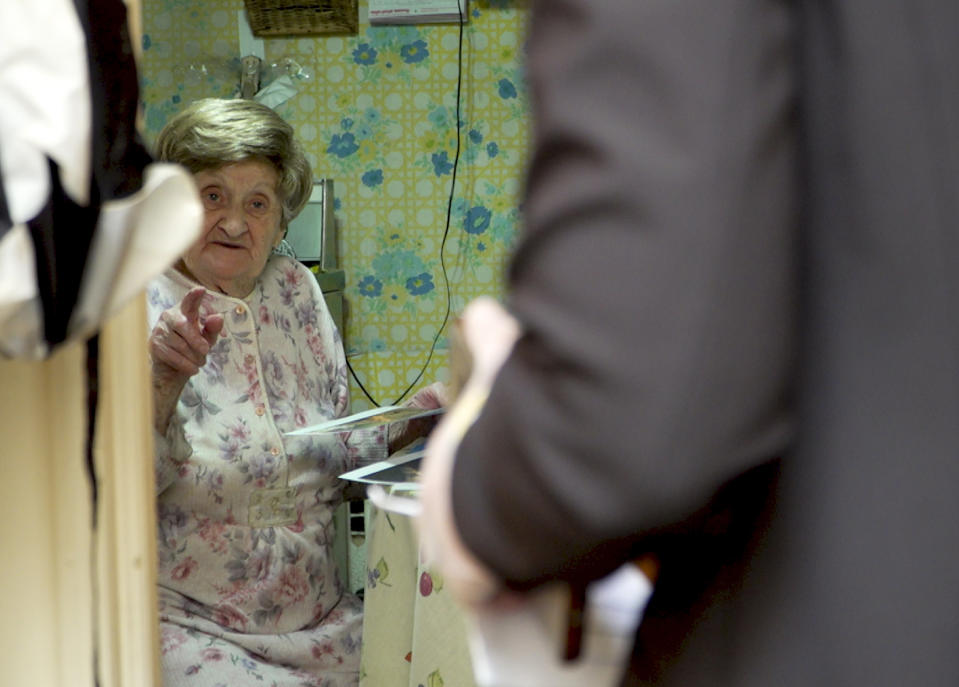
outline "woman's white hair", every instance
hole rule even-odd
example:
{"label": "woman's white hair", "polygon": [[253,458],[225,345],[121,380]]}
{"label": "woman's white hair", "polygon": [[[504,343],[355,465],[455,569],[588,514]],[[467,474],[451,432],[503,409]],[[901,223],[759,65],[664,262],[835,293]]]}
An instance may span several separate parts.
{"label": "woman's white hair", "polygon": [[273,165],[278,175],[278,194],[282,203],[282,225],[284,229],[299,213],[309,199],[313,182],[310,164],[295,137],[291,126],[270,108],[255,101],[240,99],[229,100],[210,98],[196,101],[174,116],[161,131],[156,142],[156,155],[158,160],[179,163],[194,173],[252,159],[264,160]]}

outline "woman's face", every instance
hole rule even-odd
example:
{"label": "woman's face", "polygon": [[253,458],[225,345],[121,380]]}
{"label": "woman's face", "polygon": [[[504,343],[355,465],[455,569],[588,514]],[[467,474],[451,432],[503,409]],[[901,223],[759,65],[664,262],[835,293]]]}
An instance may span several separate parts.
{"label": "woman's face", "polygon": [[207,288],[240,298],[247,296],[251,292],[267,261],[272,250],[282,239],[281,223],[282,209],[277,190],[278,174],[273,166],[262,160],[248,160],[196,173],[194,177],[205,209],[203,234],[184,255],[182,263],[186,273]]}

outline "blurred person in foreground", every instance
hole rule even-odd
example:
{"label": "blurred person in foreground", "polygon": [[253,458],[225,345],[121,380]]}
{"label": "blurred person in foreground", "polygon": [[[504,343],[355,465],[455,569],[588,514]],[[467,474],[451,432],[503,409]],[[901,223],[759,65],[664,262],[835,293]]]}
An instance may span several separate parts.
{"label": "blurred person in foreground", "polygon": [[658,560],[658,575],[623,683],[682,686],[959,685],[959,497],[959,78],[959,4],[951,0],[691,0],[534,1],[528,47],[534,141],[525,202],[526,228],[509,273],[508,313],[487,300],[468,306],[462,321],[479,374],[428,441],[420,533],[451,589],[467,605],[489,608],[555,579],[583,585],[644,554]]}
{"label": "blurred person in foreground", "polygon": [[[251,101],[207,99],[193,104],[174,117],[157,138],[158,158],[186,166],[193,174],[206,212],[202,235],[177,264],[152,283],[149,292],[150,337],[157,446],[159,589],[164,683],[170,686],[244,685],[342,687],[358,684],[362,603],[345,589],[332,554],[334,509],[343,501],[343,482],[336,477],[359,463],[382,459],[430,427],[391,425],[389,438],[382,430],[287,437],[287,432],[350,413],[346,362],[341,340],[312,272],[293,259],[274,253],[291,221],[306,203],[313,185],[310,167],[288,124],[268,107]],[[439,406],[443,389],[435,384],[418,392],[410,402],[421,407]]]}

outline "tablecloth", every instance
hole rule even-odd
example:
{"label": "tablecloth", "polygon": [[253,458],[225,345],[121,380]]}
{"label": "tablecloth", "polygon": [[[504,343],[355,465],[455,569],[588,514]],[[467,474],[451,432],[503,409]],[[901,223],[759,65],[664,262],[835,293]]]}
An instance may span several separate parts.
{"label": "tablecloth", "polygon": [[360,687],[475,687],[467,642],[466,626],[461,612],[444,588],[442,577],[422,562],[413,522],[407,517],[373,507],[368,526],[363,644],[360,677]]}

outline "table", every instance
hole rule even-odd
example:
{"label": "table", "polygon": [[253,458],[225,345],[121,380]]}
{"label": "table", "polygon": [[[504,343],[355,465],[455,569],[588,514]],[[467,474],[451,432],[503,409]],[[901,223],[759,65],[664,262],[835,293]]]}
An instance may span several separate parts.
{"label": "table", "polygon": [[364,606],[363,644],[359,687],[475,687],[462,613],[444,588],[442,577],[421,562],[415,528],[410,518],[373,507],[368,525]]}

